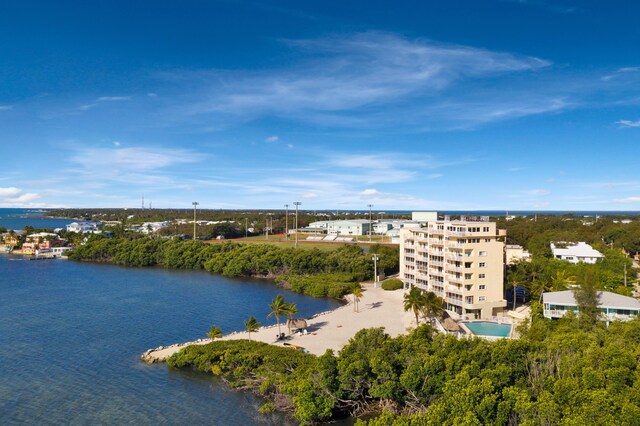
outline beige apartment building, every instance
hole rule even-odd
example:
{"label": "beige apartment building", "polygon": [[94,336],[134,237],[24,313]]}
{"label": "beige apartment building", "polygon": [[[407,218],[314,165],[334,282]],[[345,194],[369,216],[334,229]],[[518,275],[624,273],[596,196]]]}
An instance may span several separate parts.
{"label": "beige apartment building", "polygon": [[497,230],[495,222],[489,222],[488,217],[461,216],[459,220],[452,220],[446,215],[444,220],[430,220],[424,228],[403,228],[400,232],[400,277],[406,284],[430,291],[443,298],[447,309],[470,318],[489,318],[507,306],[503,296],[504,258],[504,239],[507,230]]}

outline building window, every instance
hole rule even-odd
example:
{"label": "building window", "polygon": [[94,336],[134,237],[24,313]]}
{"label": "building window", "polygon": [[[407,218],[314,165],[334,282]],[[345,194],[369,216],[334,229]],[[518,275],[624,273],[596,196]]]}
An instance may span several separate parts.
{"label": "building window", "polygon": [[479,267],[486,267],[486,263],[484,262],[480,262],[479,265]]}
{"label": "building window", "polygon": [[483,230],[483,232],[489,232],[490,228],[488,227],[484,227]]}
{"label": "building window", "polygon": [[471,268],[472,266],[472,262],[465,262],[465,268]]}
{"label": "building window", "polygon": [[464,276],[465,280],[466,278],[467,280],[472,278],[472,274],[465,274]]}
{"label": "building window", "polygon": [[489,238],[485,239],[486,244],[487,243],[490,243],[491,241],[491,239],[487,239]]}
{"label": "building window", "polygon": [[481,274],[479,274],[479,278],[485,278],[485,274],[483,273]]}
{"label": "building window", "polygon": [[484,296],[479,296],[478,299],[479,302],[485,301],[486,299],[486,297]]}
{"label": "building window", "polygon": [[482,284],[483,285],[479,285],[479,290],[484,290],[486,289],[486,285]]}
{"label": "building window", "polygon": [[487,254],[487,252],[485,251],[479,251],[478,256],[486,256]]}

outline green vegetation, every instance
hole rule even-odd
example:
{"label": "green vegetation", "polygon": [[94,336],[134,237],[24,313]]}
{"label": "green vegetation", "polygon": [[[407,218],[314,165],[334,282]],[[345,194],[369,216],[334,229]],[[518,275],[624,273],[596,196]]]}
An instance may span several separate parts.
{"label": "green vegetation", "polygon": [[251,315],[249,319],[244,321],[245,328],[247,331],[249,340],[251,340],[251,332],[257,332],[261,324],[256,320],[255,316]]}
{"label": "green vegetation", "polygon": [[[631,283],[634,279],[635,272],[632,268],[632,260],[619,249],[612,249],[601,246],[597,248],[605,255],[604,259],[594,264],[579,263],[575,264],[556,259],[540,256],[534,257],[531,262],[523,262],[509,267],[507,277],[507,283],[516,283],[530,290],[533,299],[541,300],[542,291],[557,291],[566,290],[577,284],[582,286],[587,281],[592,281],[598,290],[604,290],[619,293],[625,295],[631,295]],[[625,287],[625,269],[627,276],[627,284]]]}
{"label": "green vegetation", "polygon": [[381,286],[383,290],[392,291],[399,290],[404,288],[404,284],[401,279],[396,278],[392,278],[394,279],[389,279],[382,282]]}
{"label": "green vegetation", "polygon": [[207,334],[208,337],[213,340],[214,339],[221,338],[223,335],[222,330],[218,327],[214,325],[212,325],[208,333]]}
{"label": "green vegetation", "polygon": [[509,244],[519,244],[526,248],[535,256],[551,256],[549,243],[553,241],[558,242],[571,242],[584,241],[600,251],[603,243],[611,248],[623,248],[628,252],[633,254],[640,253],[640,221],[638,215],[628,215],[632,222],[626,224],[620,221],[627,216],[600,216],[597,220],[592,217],[588,218],[567,214],[569,215],[554,215],[531,217],[520,217],[507,221],[502,217],[496,217],[498,228],[507,230],[507,240]]}
{"label": "green vegetation", "polygon": [[536,317],[520,330],[522,339],[491,342],[477,338],[459,339],[453,336],[435,334],[429,325],[420,326],[408,335],[391,338],[380,329],[361,330],[336,356],[330,351],[319,357],[280,347],[243,340],[215,342],[207,345],[187,347],[169,359],[168,364],[173,368],[191,367],[223,376],[233,387],[250,390],[267,398],[269,402],[264,412],[274,408],[290,412],[303,423],[324,421],[350,414],[378,413],[378,417],[358,423],[372,426],[393,425],[524,424],[562,424],[637,425],[640,417],[640,320],[624,323],[616,322],[607,327],[600,321],[587,330],[579,327],[577,317],[554,321]]}
{"label": "green vegetation", "polygon": [[271,301],[273,302],[269,306],[271,311],[267,317],[271,317],[274,316],[276,320],[278,328],[278,334],[282,333],[281,332],[280,325],[280,315],[284,314],[288,311],[289,307],[287,302],[285,302],[283,295],[279,295]]}
{"label": "green vegetation", "polygon": [[[351,292],[355,283],[371,278],[373,274],[373,267],[369,254],[365,254],[357,245],[343,245],[330,252],[323,252],[317,249],[283,248],[266,244],[243,244],[232,242],[209,244],[199,241],[133,236],[114,238],[106,238],[102,236],[93,236],[87,243],[74,249],[69,255],[70,259],[111,263],[127,266],[143,267],[156,265],[171,269],[201,269],[231,277],[260,277],[275,278],[280,284],[290,287],[292,291],[318,297],[327,297],[340,298]],[[386,268],[387,273],[394,273],[399,269],[397,248],[375,245],[370,245],[369,252],[381,254],[380,268]]]}

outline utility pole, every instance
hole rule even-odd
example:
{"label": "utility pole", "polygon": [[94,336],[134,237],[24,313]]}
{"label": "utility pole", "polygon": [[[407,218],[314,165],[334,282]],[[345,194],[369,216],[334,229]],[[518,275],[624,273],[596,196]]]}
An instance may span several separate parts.
{"label": "utility pole", "polygon": [[369,240],[370,244],[372,240],[372,211],[371,213],[372,204],[368,204],[369,210]]}
{"label": "utility pole", "polygon": [[286,213],[285,214],[285,239],[287,240],[289,239],[288,230],[288,210],[289,204],[285,204]]}
{"label": "utility pole", "polygon": [[248,236],[248,218],[245,218],[245,238],[249,237]]}
{"label": "utility pole", "polygon": [[193,233],[193,239],[195,242],[196,238],[196,215],[197,205],[199,205],[199,203],[194,201],[192,204],[194,208],[194,215],[193,224],[194,228]]}
{"label": "utility pole", "polygon": [[378,284],[377,262],[379,260],[379,256],[376,254],[375,253],[372,257],[372,259],[374,262],[374,288],[377,288]]}
{"label": "utility pole", "polygon": [[294,248],[297,248],[298,246],[298,210],[299,206],[303,203],[295,201],[294,204],[296,208],[295,225],[295,243]]}
{"label": "utility pole", "polygon": [[265,239],[268,240],[269,226],[268,228],[269,222],[268,218],[266,219],[265,232]]}

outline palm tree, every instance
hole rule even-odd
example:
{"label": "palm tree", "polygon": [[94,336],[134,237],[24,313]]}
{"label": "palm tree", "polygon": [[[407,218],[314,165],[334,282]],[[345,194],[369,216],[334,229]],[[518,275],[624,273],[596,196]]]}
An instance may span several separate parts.
{"label": "palm tree", "polygon": [[281,330],[279,321],[280,315],[284,314],[287,308],[288,303],[284,299],[283,295],[279,295],[274,298],[269,306],[271,310],[267,317],[275,316],[277,322],[278,328],[278,334],[281,335]]}
{"label": "palm tree", "polygon": [[432,319],[437,316],[441,316],[444,311],[443,304],[443,299],[439,297],[433,292],[427,292],[424,296],[424,305],[421,311],[425,317]]}
{"label": "palm tree", "polygon": [[561,270],[556,272],[555,276],[551,278],[552,283],[551,290],[554,291],[559,291],[566,290],[570,284],[573,284],[577,278],[574,276],[568,276],[566,270]]}
{"label": "palm tree", "polygon": [[358,305],[359,301],[363,295],[362,287],[358,284],[356,284],[353,289],[352,292],[354,300],[354,309],[357,313],[358,311]]}
{"label": "palm tree", "polygon": [[289,330],[289,333],[291,333],[290,324],[292,319],[295,314],[299,313],[299,311],[297,308],[296,304],[290,303],[286,303],[286,305],[282,313],[288,318],[287,326]]}
{"label": "palm tree", "polygon": [[220,328],[214,325],[212,325],[210,330],[207,335],[208,335],[209,338],[213,340],[217,338],[221,338],[223,336],[222,331]]}
{"label": "palm tree", "polygon": [[260,324],[256,319],[254,316],[250,316],[249,319],[244,321],[244,324],[249,336],[249,341],[251,341],[251,337],[250,333],[258,330],[260,326]]}
{"label": "palm tree", "polygon": [[404,295],[404,310],[408,311],[412,310],[415,316],[416,321],[416,325],[419,325],[419,321],[418,314],[421,312],[425,305],[425,297],[422,291],[416,287],[413,287],[409,292]]}

